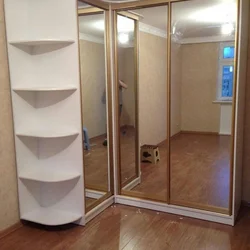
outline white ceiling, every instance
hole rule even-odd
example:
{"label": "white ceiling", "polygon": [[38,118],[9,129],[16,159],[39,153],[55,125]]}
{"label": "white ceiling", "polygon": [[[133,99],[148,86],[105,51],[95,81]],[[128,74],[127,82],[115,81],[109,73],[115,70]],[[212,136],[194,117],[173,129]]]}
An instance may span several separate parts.
{"label": "white ceiling", "polygon": [[81,16],[79,18],[79,29],[80,33],[82,33],[96,37],[100,39],[104,39],[104,14],[97,14],[93,15]]}
{"label": "white ceiling", "polygon": [[[192,0],[172,4],[173,10],[172,14],[174,31],[175,36],[179,39],[200,37],[221,36],[221,25],[229,21],[235,25],[236,11],[236,0]],[[167,6],[162,6],[158,7],[155,7],[131,10],[143,16],[140,22],[154,27],[160,29],[164,32],[166,32],[167,26]],[[84,16],[79,18],[80,22],[80,32],[88,33],[103,39],[104,33],[96,23],[100,22],[104,22],[104,15],[93,15],[91,16]]]}

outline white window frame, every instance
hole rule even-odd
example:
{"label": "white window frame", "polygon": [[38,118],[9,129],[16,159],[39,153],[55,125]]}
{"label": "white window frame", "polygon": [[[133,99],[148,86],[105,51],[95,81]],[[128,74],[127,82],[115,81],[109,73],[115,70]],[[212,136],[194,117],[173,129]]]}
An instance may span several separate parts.
{"label": "white window frame", "polygon": [[217,98],[216,96],[217,101],[229,101],[231,102],[233,97],[222,97],[222,84],[223,70],[223,66],[233,66],[234,68],[234,72],[235,74],[234,59],[235,58],[231,59],[225,59],[223,58],[224,50],[225,47],[235,46],[234,42],[222,42],[224,43],[220,43],[219,63],[218,84],[217,82]]}

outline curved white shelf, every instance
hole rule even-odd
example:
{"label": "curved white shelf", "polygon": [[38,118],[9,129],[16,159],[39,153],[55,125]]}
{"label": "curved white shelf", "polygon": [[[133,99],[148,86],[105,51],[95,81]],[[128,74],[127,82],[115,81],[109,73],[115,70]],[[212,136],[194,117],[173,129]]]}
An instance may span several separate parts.
{"label": "curved white shelf", "polygon": [[28,171],[24,171],[19,174],[19,178],[21,179],[28,180],[32,180],[42,182],[55,183],[60,182],[73,180],[79,178],[81,175],[77,173],[73,173],[60,171],[49,171],[46,169],[47,170],[42,169],[34,168],[32,170]]}
{"label": "curved white shelf", "polygon": [[41,207],[40,209],[21,215],[21,219],[34,222],[37,223],[50,226],[54,226],[66,224],[74,222],[81,218],[82,216],[81,214],[58,210],[53,209],[49,208],[43,208]]}
{"label": "curved white shelf", "polygon": [[12,89],[16,92],[22,91],[29,92],[42,92],[59,91],[73,91],[77,90],[77,88],[73,86],[67,86],[65,87],[20,87],[14,88]]}
{"label": "curved white shelf", "polygon": [[10,41],[8,42],[12,45],[21,45],[32,46],[49,45],[63,44],[68,45],[74,43],[75,41],[71,39],[38,39],[36,40],[24,40]]}
{"label": "curved white shelf", "polygon": [[19,136],[26,137],[43,138],[58,138],[69,137],[79,135],[79,133],[78,132],[66,131],[25,131],[21,132],[17,132],[16,135]]}

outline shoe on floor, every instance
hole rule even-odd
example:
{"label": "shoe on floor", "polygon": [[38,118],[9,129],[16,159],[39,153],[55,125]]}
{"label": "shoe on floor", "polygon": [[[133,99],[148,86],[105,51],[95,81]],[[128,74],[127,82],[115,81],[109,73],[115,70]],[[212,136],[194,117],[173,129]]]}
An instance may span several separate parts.
{"label": "shoe on floor", "polygon": [[103,146],[107,146],[107,139],[105,139],[103,143]]}

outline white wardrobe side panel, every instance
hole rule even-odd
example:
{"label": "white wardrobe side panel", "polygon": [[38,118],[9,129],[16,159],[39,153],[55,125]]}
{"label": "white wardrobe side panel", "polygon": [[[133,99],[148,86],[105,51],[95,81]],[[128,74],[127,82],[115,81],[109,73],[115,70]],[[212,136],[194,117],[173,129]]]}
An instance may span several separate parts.
{"label": "white wardrobe side panel", "polygon": [[234,156],[235,154],[234,163],[235,169],[234,174],[233,211],[233,215],[236,220],[239,209],[241,205],[242,189],[242,163],[244,131],[244,124],[245,102],[245,90],[247,70],[248,33],[249,9],[249,0],[240,0],[240,19],[239,28],[239,46],[238,69],[238,77],[237,81],[238,83],[238,87],[236,91],[236,110],[235,117],[236,121],[235,134],[235,149]]}
{"label": "white wardrobe side panel", "polygon": [[5,0],[6,31],[7,35],[8,53],[12,94],[12,102],[14,122],[16,154],[18,178],[18,186],[21,218],[27,220],[47,225],[58,225],[72,222],[80,219],[84,220],[84,193],[83,156],[80,89],[78,33],[77,20],[77,1],[67,0],[45,0],[41,1],[33,0]]}
{"label": "white wardrobe side panel", "polygon": [[55,38],[66,39],[71,38],[75,36],[75,28],[73,27],[75,24],[75,1],[62,0],[45,0],[41,1],[21,0],[5,0],[6,23],[8,23],[8,36],[9,41],[24,40],[45,39],[51,39]]}

